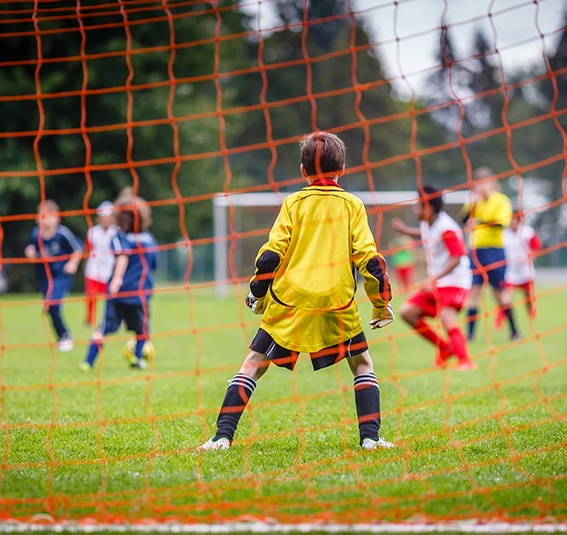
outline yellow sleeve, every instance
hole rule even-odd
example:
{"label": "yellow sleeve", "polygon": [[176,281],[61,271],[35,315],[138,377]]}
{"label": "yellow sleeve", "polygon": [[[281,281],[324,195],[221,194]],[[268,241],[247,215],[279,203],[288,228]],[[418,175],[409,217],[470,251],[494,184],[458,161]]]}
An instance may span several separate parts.
{"label": "yellow sleeve", "polygon": [[493,214],[493,220],[500,225],[505,228],[509,226],[512,218],[513,211],[510,199],[505,195],[501,194],[496,205],[495,206]]}
{"label": "yellow sleeve", "polygon": [[375,241],[368,224],[366,212],[362,203],[361,206],[351,222],[352,234],[352,260],[364,278],[364,286],[367,294],[374,307],[379,308],[383,307],[391,301],[391,290],[385,261],[383,256],[377,252]]}
{"label": "yellow sleeve", "polygon": [[256,268],[254,276],[250,279],[250,289],[253,295],[258,298],[264,297],[266,294],[275,271],[286,254],[291,238],[292,222],[286,197],[279,214],[270,232],[268,242],[261,247],[256,258],[255,263]]}
{"label": "yellow sleeve", "polygon": [[[469,218],[471,215],[471,205],[468,201],[461,209],[458,213],[457,218],[459,222],[463,223],[467,222]],[[474,204],[473,206],[473,217],[474,215]]]}

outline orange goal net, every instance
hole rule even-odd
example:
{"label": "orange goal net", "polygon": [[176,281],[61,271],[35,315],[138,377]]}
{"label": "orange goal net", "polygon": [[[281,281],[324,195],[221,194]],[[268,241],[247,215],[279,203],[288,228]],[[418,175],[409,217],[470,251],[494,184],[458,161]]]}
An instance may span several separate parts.
{"label": "orange goal net", "polygon": [[[0,391],[0,531],[23,523],[80,525],[251,522],[311,526],[364,524],[369,530],[385,523],[488,522],[564,524],[567,519],[567,411],[564,301],[567,296],[567,11],[555,0],[457,3],[416,0],[52,0],[0,0],[0,133],[3,165],[0,169]],[[380,330],[366,329],[373,310],[361,284],[356,298],[380,390],[381,437],[395,444],[392,449],[361,449],[352,375],[345,362],[313,373],[308,353],[301,356],[293,372],[270,366],[243,413],[234,441],[227,451],[198,450],[213,434],[227,385],[238,372],[261,321],[244,304],[257,252],[265,242],[286,196],[304,187],[297,142],[315,129],[334,133],[346,143],[346,170],[339,183],[362,200],[377,247],[389,267],[396,321]],[[478,168],[510,202],[521,232],[533,232],[523,250],[532,282],[508,280],[508,287],[483,284],[477,306],[465,305],[457,320],[475,368],[435,367],[436,348],[401,317],[403,303],[428,283],[428,243],[399,236],[391,225],[395,219],[417,228],[416,208],[427,184],[443,193],[446,213],[461,223],[466,241],[483,221],[470,205],[478,199]],[[108,295],[103,287],[88,303],[83,266],[91,253],[93,229],[106,213],[100,203],[114,201],[127,187],[132,195],[132,226],[134,234],[146,223],[140,207],[144,199],[151,210],[153,242],[144,249],[158,260],[153,290],[143,288],[154,261],[141,260],[142,282],[127,296],[144,301],[144,335],[150,338],[142,369],[135,369],[136,341],[125,328],[106,338],[93,367],[80,367],[93,344],[93,331],[105,320]],[[61,218],[64,248],[51,249],[48,217]],[[60,293],[54,278],[56,261],[68,266],[77,260]],[[487,281],[505,259],[472,266]],[[444,324],[438,316],[427,324],[443,337]],[[511,306],[499,306],[499,291],[511,295]]]}

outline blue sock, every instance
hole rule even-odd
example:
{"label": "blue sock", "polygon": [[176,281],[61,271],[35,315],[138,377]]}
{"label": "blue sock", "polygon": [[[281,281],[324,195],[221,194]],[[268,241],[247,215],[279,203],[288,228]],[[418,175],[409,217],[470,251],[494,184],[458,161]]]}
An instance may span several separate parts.
{"label": "blue sock", "polygon": [[93,365],[99,352],[99,344],[96,342],[91,342],[88,349],[87,354],[85,358],[85,362],[88,362],[92,367]]}
{"label": "blue sock", "polygon": [[140,360],[142,357],[142,353],[145,342],[145,341],[143,338],[142,340],[138,339],[136,345],[136,349],[135,354],[138,360]]}
{"label": "blue sock", "polygon": [[53,326],[60,340],[62,336],[68,332],[63,322],[60,311],[60,305],[51,305],[48,311],[51,317]]}
{"label": "blue sock", "polygon": [[505,314],[509,322],[511,330],[511,332],[513,335],[517,333],[515,326],[515,324],[513,318],[512,310],[509,306],[504,309],[504,314]]}
{"label": "blue sock", "polygon": [[475,308],[471,308],[469,309],[468,310],[468,328],[469,336],[472,337],[474,333],[474,329],[476,318],[477,313],[477,309]]}

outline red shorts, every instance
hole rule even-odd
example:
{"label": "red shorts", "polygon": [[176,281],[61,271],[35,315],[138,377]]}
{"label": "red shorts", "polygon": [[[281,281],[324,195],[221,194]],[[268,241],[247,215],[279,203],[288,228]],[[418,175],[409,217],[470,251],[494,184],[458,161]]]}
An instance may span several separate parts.
{"label": "red shorts", "polygon": [[395,267],[394,270],[395,276],[401,281],[404,286],[410,286],[413,282],[413,278],[414,268],[412,264],[408,266],[400,267]]}
{"label": "red shorts", "polygon": [[514,284],[506,283],[506,287],[511,290],[516,289],[520,289],[524,291],[526,295],[534,295],[534,281],[532,280],[524,284],[520,284],[516,285]]}
{"label": "red shorts", "polygon": [[441,309],[448,307],[454,308],[459,312],[463,307],[469,294],[469,290],[456,287],[442,287],[436,289],[435,293],[421,290],[415,293],[409,298],[407,302],[421,309],[425,316],[433,317],[437,317]]}
{"label": "red shorts", "polygon": [[85,278],[85,291],[86,295],[91,296],[102,294],[106,294],[107,288],[107,283],[100,282],[89,278]]}

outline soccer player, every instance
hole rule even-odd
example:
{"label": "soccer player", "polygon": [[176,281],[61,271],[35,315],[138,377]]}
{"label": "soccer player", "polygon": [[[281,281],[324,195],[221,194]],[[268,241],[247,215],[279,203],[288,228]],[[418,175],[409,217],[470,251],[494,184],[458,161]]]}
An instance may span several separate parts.
{"label": "soccer player", "polygon": [[41,290],[45,298],[44,308],[49,314],[58,337],[57,349],[64,352],[73,350],[74,344],[72,338],[62,318],[62,300],[68,295],[76,272],[82,256],[82,242],[65,226],[60,224],[61,220],[59,214],[60,208],[56,202],[48,199],[38,205],[37,226],[33,229],[29,243],[25,249],[25,256],[30,259],[42,259],[43,262],[36,263],[36,271]]}
{"label": "soccer player", "polygon": [[97,211],[96,225],[88,229],[86,239],[86,248],[89,255],[85,267],[86,319],[86,324],[95,326],[96,322],[96,312],[97,296],[106,294],[108,282],[112,274],[115,259],[114,253],[111,249],[111,241],[119,228],[114,224],[113,203],[109,201],[104,201],[98,206]]}
{"label": "soccer player", "polygon": [[474,336],[474,329],[482,287],[486,278],[493,289],[494,295],[499,306],[503,308],[510,326],[512,340],[519,339],[519,334],[516,328],[510,304],[510,294],[505,285],[505,279],[506,267],[503,240],[503,229],[509,226],[512,215],[512,206],[509,198],[498,190],[498,185],[491,170],[485,166],[475,170],[473,178],[475,182],[474,191],[476,202],[471,206],[466,204],[461,211],[463,223],[467,222],[469,217],[473,217],[471,237],[471,268],[473,272],[472,286],[468,304],[468,339],[472,340]]}
{"label": "soccer player", "polygon": [[133,331],[137,337],[135,355],[131,364],[135,368],[145,369],[148,365],[142,355],[143,346],[149,338],[149,303],[153,288],[153,272],[157,266],[156,240],[148,229],[151,223],[151,208],[142,198],[133,196],[129,190],[119,196],[115,204],[115,211],[119,230],[111,241],[111,247],[116,259],[112,276],[109,282],[106,306],[98,330],[93,334],[85,359],[78,367],[84,372],[91,369],[102,346],[106,335],[116,332],[124,321],[128,330]]}
{"label": "soccer player", "polygon": [[403,288],[405,294],[413,284],[414,276],[414,255],[411,249],[413,246],[413,240],[404,235],[400,232],[396,231],[396,235],[388,244],[390,249],[397,249],[391,256],[391,263],[393,267],[394,275],[397,281]]}
{"label": "soccer player", "polygon": [[[534,320],[536,313],[536,300],[534,288],[535,274],[535,269],[532,258],[534,252],[542,249],[542,243],[535,229],[528,225],[522,223],[519,214],[515,213],[512,218],[509,228],[504,229],[503,237],[506,260],[506,266],[505,283],[511,294],[514,288],[520,290],[525,294],[529,317]],[[503,323],[504,311],[500,306],[495,319],[495,328],[499,329]]]}
{"label": "soccer player", "polygon": [[310,353],[314,371],[335,364],[345,357],[354,376],[355,399],[359,424],[361,448],[370,449],[394,446],[379,437],[380,421],[380,392],[355,300],[356,282],[355,265],[364,278],[365,290],[373,306],[371,326],[378,329],[394,321],[389,280],[383,256],[377,252],[363,203],[338,185],[337,180],[343,175],[345,166],[345,145],[336,135],[317,130],[301,140],[301,172],[309,185],[300,191],[286,197],[266,243],[260,250],[255,261],[256,271],[251,280],[249,293],[246,303],[255,314],[262,314],[261,326],[250,345],[250,351],[238,373],[231,381],[218,416],[216,435],[201,446],[201,450],[226,449],[231,445],[240,418],[259,381],[271,363],[293,370],[300,352]]}
{"label": "soccer player", "polygon": [[[432,186],[424,186],[416,210],[419,221],[419,228],[411,228],[399,219],[394,219],[391,224],[394,229],[407,235],[421,239],[426,252],[429,280],[401,306],[401,317],[408,323],[423,337],[434,344],[436,349],[435,367],[444,367],[449,357],[455,354],[458,360],[457,369],[468,370],[477,368],[469,356],[465,337],[457,322],[457,315],[466,301],[471,284],[471,269],[462,232],[458,224],[443,210],[444,205],[440,190]],[[439,318],[450,340],[445,340],[424,321],[424,317]]]}

